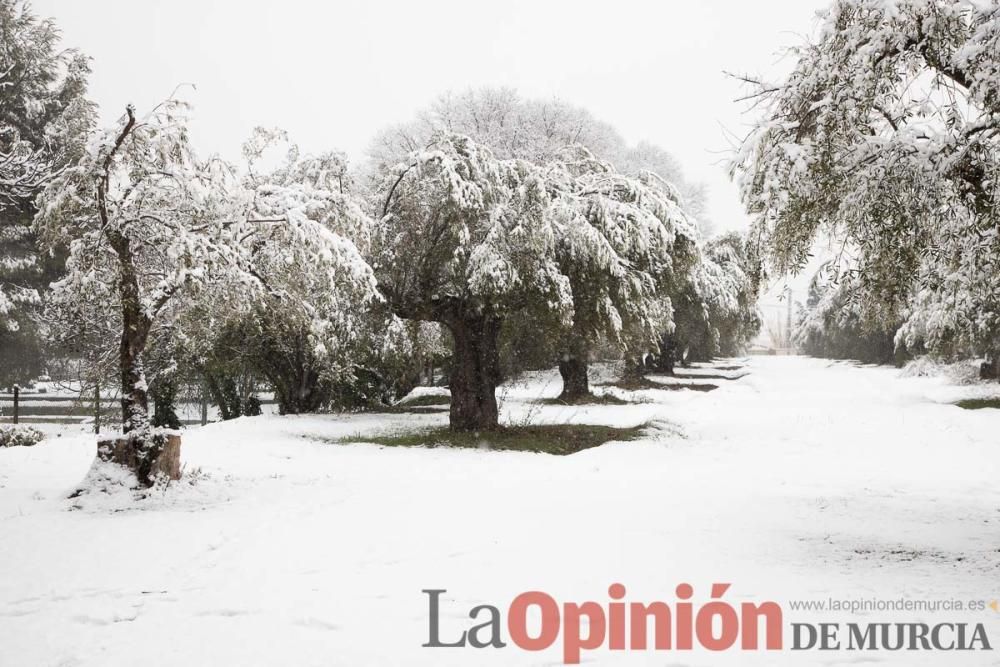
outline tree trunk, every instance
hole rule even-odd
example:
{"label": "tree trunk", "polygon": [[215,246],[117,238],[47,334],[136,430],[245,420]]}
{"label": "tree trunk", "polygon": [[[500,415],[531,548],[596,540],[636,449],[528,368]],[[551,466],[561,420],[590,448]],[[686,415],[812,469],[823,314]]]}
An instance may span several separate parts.
{"label": "tree trunk", "polygon": [[559,370],[563,383],[563,388],[559,399],[566,400],[575,400],[590,396],[588,373],[588,362],[586,354],[566,354],[559,360]]}
{"label": "tree trunk", "polygon": [[181,469],[180,462],[180,452],[181,440],[178,434],[152,433],[132,433],[115,439],[98,442],[98,459],[123,466],[135,474],[140,485],[148,487],[152,486],[160,479],[175,480],[180,478]]}
{"label": "tree trunk", "polygon": [[241,408],[239,398],[234,381],[225,375],[225,371],[216,373],[202,369],[203,378],[213,401],[219,409],[220,417],[224,422],[241,416]]}
{"label": "tree trunk", "polygon": [[[330,390],[323,385],[318,371],[307,364],[291,368],[289,376],[281,377],[275,384],[279,410],[281,415],[312,413],[319,411],[327,402],[330,398]],[[300,362],[304,364],[309,362]]]}
{"label": "tree trunk", "polygon": [[183,426],[176,412],[176,387],[172,379],[160,378],[150,388],[149,394],[153,401],[153,413],[151,422],[154,427],[178,430]]}
{"label": "tree trunk", "polygon": [[500,319],[487,315],[457,315],[449,318],[444,323],[452,333],[455,348],[450,379],[451,398],[450,417],[450,428],[457,431],[488,431],[498,429],[498,407],[495,392],[500,377],[499,368],[498,340],[501,327]]}
{"label": "tree trunk", "polygon": [[657,371],[674,376],[677,350],[677,342],[673,334],[666,334],[661,337],[659,354],[656,356],[655,367]]}
{"label": "tree trunk", "polygon": [[107,203],[111,169],[115,155],[136,125],[134,110],[130,105],[127,109],[128,121],[105,158],[101,175],[97,183],[96,196],[98,211],[105,237],[117,257],[119,274],[117,286],[122,318],[122,330],[119,348],[119,360],[123,437],[98,443],[98,457],[121,465],[134,472],[140,485],[150,486],[164,475],[171,479],[178,479],[180,470],[179,456],[180,438],[152,432],[149,418],[147,381],[144,374],[143,357],[154,316],[170,298],[170,293],[163,294],[156,302],[147,307],[142,303],[136,255],[133,250],[131,239],[112,224]]}
{"label": "tree trunk", "polygon": [[641,354],[637,355],[633,354],[626,354],[624,361],[624,371],[623,375],[625,380],[639,380],[645,375],[645,356]]}
{"label": "tree trunk", "polygon": [[203,382],[201,390],[200,403],[201,410],[200,417],[201,425],[204,426],[208,424],[208,397],[207,382]]}
{"label": "tree trunk", "polygon": [[178,479],[180,474],[180,437],[153,433],[149,417],[147,384],[144,372],[143,355],[151,323],[140,307],[134,274],[123,267],[123,284],[131,274],[134,281],[121,287],[123,323],[119,352],[123,437],[98,443],[98,455],[102,460],[114,462],[133,472],[141,486],[152,486],[159,478]]}
{"label": "tree trunk", "polygon": [[94,397],[94,434],[100,434],[101,414],[101,391],[99,382],[95,382]]}
{"label": "tree trunk", "polygon": [[121,336],[119,353],[123,433],[148,431],[150,426],[148,410],[148,389],[144,373],[142,354],[144,350],[148,328],[143,321],[137,302],[134,308],[123,306],[123,331]]}

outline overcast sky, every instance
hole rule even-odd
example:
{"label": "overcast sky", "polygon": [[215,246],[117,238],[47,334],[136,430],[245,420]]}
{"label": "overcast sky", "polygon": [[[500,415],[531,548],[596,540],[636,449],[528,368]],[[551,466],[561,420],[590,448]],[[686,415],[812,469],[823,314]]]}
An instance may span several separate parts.
{"label": "overcast sky", "polygon": [[741,134],[748,120],[733,101],[741,88],[722,71],[781,72],[791,65],[778,57],[782,48],[799,42],[814,26],[816,12],[827,3],[813,0],[738,0],[621,2],[463,1],[362,2],[193,0],[33,0],[36,13],[56,18],[67,45],[78,47],[93,58],[92,96],[100,105],[104,124],[112,122],[130,101],[143,111],[169,95],[179,83],[196,84],[194,137],[199,150],[236,159],[241,143],[255,125],[284,127],[307,152],[340,149],[358,161],[378,127],[408,119],[442,92],[474,86],[512,86],[528,97],[556,97],[584,107],[618,128],[629,142],[647,140],[665,147],[679,159],[688,177],[708,185],[710,212],[717,229],[743,228],[747,221],[721,163],[729,146],[725,130]]}

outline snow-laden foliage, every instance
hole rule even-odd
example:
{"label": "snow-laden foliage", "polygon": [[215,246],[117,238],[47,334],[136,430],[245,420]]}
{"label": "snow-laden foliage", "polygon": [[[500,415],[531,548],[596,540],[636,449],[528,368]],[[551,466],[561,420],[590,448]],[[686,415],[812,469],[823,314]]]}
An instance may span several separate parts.
{"label": "snow-laden foliage", "polygon": [[968,219],[963,215],[947,222],[936,235],[937,244],[928,251],[929,259],[923,262],[918,273],[916,292],[904,312],[905,320],[896,337],[897,345],[913,350],[922,346],[944,357],[964,357],[972,354],[989,356],[994,361],[1000,360],[1000,240],[1000,222],[982,218]]}
{"label": "snow-laden foliage", "polygon": [[[42,151],[35,149],[29,142],[22,140],[17,129],[11,126],[0,126],[0,210],[15,208],[35,194],[48,176],[51,170],[51,164]],[[17,267],[10,267],[5,263],[4,268],[8,270]],[[0,77],[0,89],[4,78]]]}
{"label": "snow-laden foliage", "polygon": [[51,286],[52,330],[57,341],[72,346],[76,338],[90,334],[105,345],[105,359],[113,355],[112,341],[121,340],[116,360],[122,375],[125,430],[145,430],[148,426],[143,355],[153,325],[181,291],[204,285],[241,264],[238,240],[245,230],[237,219],[241,201],[238,186],[229,168],[217,160],[200,161],[190,147],[186,123],[186,104],[170,99],[139,120],[132,109],[113,127],[94,134],[82,158],[53,179],[42,195],[36,224],[49,247],[68,245],[67,275]]}
{"label": "snow-laden foliage", "polygon": [[739,233],[732,232],[695,244],[689,243],[688,270],[680,274],[670,289],[674,325],[662,333],[656,363],[660,371],[672,372],[677,362],[706,361],[717,355],[733,356],[742,352],[761,327],[761,320],[757,305],[763,274],[762,264],[755,247]]}
{"label": "snow-laden foliage", "polygon": [[718,337],[718,352],[725,356],[734,356],[740,353],[760,330],[762,322],[757,306],[761,280],[761,265],[754,249],[740,233],[732,232],[710,239],[705,245],[702,261],[704,269],[701,273],[702,292],[708,305],[709,319]]}
{"label": "snow-laden foliage", "polygon": [[254,173],[253,162],[260,156],[259,147],[262,131],[258,130],[255,136],[244,148],[252,168],[247,182],[253,193],[253,215],[259,219],[278,218],[282,223],[269,225],[254,241],[253,264],[255,273],[267,287],[267,296],[279,300],[264,305],[277,313],[286,328],[300,326],[307,330],[311,351],[320,359],[336,362],[327,366],[327,372],[338,374],[349,372],[349,349],[358,342],[360,316],[377,293],[373,272],[352,239],[362,240],[365,246],[372,221],[348,190],[346,159],[340,154],[301,155],[297,147],[291,146],[284,164],[267,174]]}
{"label": "snow-laden foliage", "polygon": [[[162,335],[198,299],[213,298],[217,317],[266,302],[272,309],[279,304],[284,318],[304,324],[308,353],[320,356],[337,355],[354,336],[353,317],[376,295],[373,274],[354,245],[336,231],[363,215],[356,204],[331,188],[326,158],[292,158],[269,175],[254,174],[252,187],[247,187],[230,166],[217,159],[199,160],[189,145],[185,103],[170,99],[140,121],[131,109],[115,128],[96,134],[79,163],[63,171],[46,189],[37,221],[47,243],[69,245],[66,277],[54,284],[50,302],[53,336],[71,349],[81,337],[98,344],[97,357],[117,366],[121,374],[125,431],[147,428],[145,353],[155,326]],[[112,341],[122,341],[115,351]]]}
{"label": "snow-laden foliage", "polygon": [[413,121],[389,127],[379,132],[369,150],[375,164],[392,164],[404,159],[407,154],[425,147],[437,133],[454,133],[466,135],[489,147],[498,158],[520,159],[542,165],[558,160],[567,147],[583,145],[599,159],[614,165],[620,173],[634,177],[645,171],[651,171],[677,186],[682,195],[681,207],[707,228],[704,188],[686,181],[678,161],[664,149],[644,141],[631,147],[611,124],[596,119],[588,110],[557,100],[526,100],[511,88],[482,88],[446,93],[438,98]]}
{"label": "snow-laden foliage", "polygon": [[373,244],[373,261],[380,287],[393,311],[398,317],[439,322],[450,330],[455,348],[450,378],[452,391],[451,422],[454,429],[496,429],[498,413],[495,390],[500,378],[498,347],[500,329],[512,313],[545,313],[569,324],[573,303],[569,281],[560,270],[555,251],[558,229],[549,211],[550,201],[541,169],[525,160],[498,159],[491,150],[464,135],[437,135],[427,148],[413,152],[404,163],[381,168],[379,191],[385,193]]}
{"label": "snow-laden foliage", "polygon": [[399,316],[444,322],[467,311],[499,316],[535,301],[570,318],[572,310],[571,290],[555,259],[556,230],[547,212],[549,200],[541,170],[524,160],[498,160],[491,150],[462,135],[440,135],[427,148],[411,153],[409,160],[383,176],[388,185],[374,255],[381,288]]}
{"label": "snow-laden foliage", "polygon": [[677,191],[655,174],[645,171],[635,178],[619,174],[611,164],[597,159],[585,148],[578,146],[562,151],[562,160],[550,165],[545,174],[553,199],[550,212],[557,226],[558,240],[556,250],[561,271],[568,277],[573,301],[573,325],[563,354],[585,361],[589,347],[602,336],[625,350],[654,348],[661,332],[672,326],[672,310],[668,294],[671,286],[689,266],[682,256],[675,266],[676,248],[693,248],[697,241],[697,229],[681,208]]}
{"label": "snow-laden foliage", "polygon": [[248,168],[242,182],[250,201],[249,217],[255,231],[247,240],[248,267],[262,288],[246,295],[238,281],[223,280],[201,297],[175,333],[184,359],[206,378],[216,403],[232,402],[223,412],[227,416],[239,416],[251,383],[245,379],[247,369],[273,387],[282,413],[312,411],[328,405],[337,386],[353,379],[359,357],[378,333],[370,320],[377,296],[373,274],[358,246],[367,247],[372,222],[353,192],[345,158],[340,153],[303,154],[283,131],[257,128],[243,147]]}
{"label": "snow-laden foliage", "polygon": [[[93,107],[84,97],[89,67],[87,60],[75,50],[63,48],[59,43],[59,32],[51,21],[38,19],[22,0],[0,0],[0,329],[17,330],[27,318],[23,308],[39,304],[39,288],[46,280],[44,269],[39,263],[30,221],[35,211],[33,200],[53,173],[78,155],[82,138],[93,122]],[[12,339],[4,344],[15,345],[19,341]]]}
{"label": "snow-laden foliage", "polygon": [[32,446],[43,440],[44,434],[39,430],[30,426],[15,424],[0,424],[0,447]]}
{"label": "snow-laden foliage", "polygon": [[855,282],[858,278],[855,272],[839,270],[827,263],[812,277],[806,303],[800,307],[792,333],[792,341],[797,350],[808,355],[836,359],[854,359],[871,363],[890,363],[897,360],[893,339],[898,323],[883,326],[879,326],[864,318]]}
{"label": "snow-laden foliage", "polygon": [[907,315],[910,321],[902,337],[912,344],[922,339],[933,351],[996,352],[1000,272],[991,269],[1000,259],[1000,75],[1000,8],[994,3],[975,3],[962,0],[837,0],[826,14],[816,39],[794,51],[798,61],[791,75],[776,86],[753,80],[750,97],[763,112],[763,118],[741,147],[734,165],[742,196],[779,270],[803,267],[816,234],[823,231],[843,240],[854,252],[861,317],[883,328]]}

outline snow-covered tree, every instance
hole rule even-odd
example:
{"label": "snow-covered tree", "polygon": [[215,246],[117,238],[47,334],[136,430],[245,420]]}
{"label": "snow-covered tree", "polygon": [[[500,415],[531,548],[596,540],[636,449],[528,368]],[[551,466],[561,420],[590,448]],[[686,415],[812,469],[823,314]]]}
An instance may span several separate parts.
{"label": "snow-covered tree", "polygon": [[565,149],[577,145],[584,146],[600,160],[613,164],[619,173],[635,178],[646,170],[655,173],[675,186],[680,194],[682,208],[708,228],[704,186],[687,181],[677,160],[667,150],[646,141],[631,147],[613,126],[596,118],[587,110],[559,100],[525,100],[512,88],[481,88],[443,94],[411,122],[395,125],[380,131],[368,151],[376,164],[393,164],[403,159],[409,152],[423,148],[437,133],[456,133],[466,135],[489,147],[497,157],[520,159],[542,165],[558,160]]}
{"label": "snow-covered tree", "polygon": [[[326,261],[343,270],[342,276],[317,269],[317,261],[277,243],[254,242],[254,274],[268,289],[248,294],[237,284],[221,282],[195,301],[175,333],[185,364],[201,374],[224,419],[241,415],[248,399],[253,407],[252,377],[273,387],[280,413],[301,413],[339,407],[354,408],[388,402],[408,392],[419,381],[425,338],[393,316],[385,305],[374,301],[374,282],[361,254],[370,250],[373,223],[364,210],[344,156],[338,153],[304,154],[283,131],[257,128],[243,147],[247,165],[244,185],[252,199],[253,215],[263,219],[283,217],[317,226],[311,233],[336,240]],[[308,247],[316,242],[301,238],[295,248]]]}
{"label": "snow-covered tree", "polygon": [[689,271],[681,274],[671,289],[671,301],[673,308],[673,326],[662,333],[655,363],[658,370],[673,374],[676,364],[708,360],[720,354],[730,356],[740,353],[760,329],[761,321],[757,306],[763,269],[755,248],[740,233],[730,232],[697,244],[692,250],[694,256],[689,261]]}
{"label": "snow-covered tree", "polygon": [[[1000,221],[995,212],[987,216],[958,215],[948,221],[934,236],[934,241],[918,271],[916,291],[903,313],[903,323],[895,338],[898,347],[912,351],[924,348],[940,356],[963,358],[973,355],[983,355],[993,367],[991,375],[1000,377],[1000,257]],[[990,187],[997,188],[995,181]]]}
{"label": "snow-covered tree", "polygon": [[834,267],[831,262],[826,262],[816,273],[810,282],[807,300],[800,308],[792,334],[792,342],[799,351],[812,356],[837,359],[854,359],[869,363],[890,363],[898,359],[893,338],[900,322],[878,327],[863,318],[861,305],[858,301],[858,291],[853,282],[858,279],[856,273]]}
{"label": "snow-covered tree", "polygon": [[748,244],[744,236],[736,232],[730,232],[711,239],[706,242],[703,255],[705,291],[709,309],[709,320],[718,335],[718,353],[728,357],[740,354],[760,330],[762,322],[757,306],[760,288],[762,268],[754,246]]}
{"label": "snow-covered tree", "polygon": [[[149,430],[148,391],[143,357],[152,327],[183,289],[202,284],[238,262],[230,227],[236,213],[231,204],[230,188],[234,184],[228,168],[216,161],[200,162],[190,148],[185,121],[185,104],[170,99],[140,120],[131,107],[115,127],[96,134],[80,161],[62,171],[45,189],[36,221],[45,241],[51,245],[68,244],[67,276],[53,285],[53,301],[77,313],[87,327],[119,332],[118,358],[124,433],[136,432],[138,443]],[[62,322],[64,336],[72,336],[77,320]]]}
{"label": "snow-covered tree", "polygon": [[19,0],[0,0],[0,329],[6,329],[4,346],[11,349],[19,343],[13,333],[30,318],[23,308],[39,304],[39,288],[53,276],[39,260],[31,220],[35,212],[34,199],[51,175],[78,155],[82,142],[94,119],[94,108],[84,97],[89,67],[87,60],[75,50],[61,48],[59,31],[51,20],[39,20],[32,12],[28,4]]}
{"label": "snow-covered tree", "polygon": [[21,139],[18,130],[11,126],[1,126],[0,131],[0,207],[6,209],[18,207],[37,193],[51,172],[51,165],[43,152],[33,148],[31,144]]}
{"label": "snow-covered tree", "polygon": [[563,151],[564,158],[546,169],[547,184],[554,196],[550,212],[558,233],[556,251],[561,272],[568,277],[573,301],[573,324],[562,337],[559,366],[563,381],[562,399],[577,399],[588,394],[588,362],[592,346],[600,339],[609,340],[624,352],[655,349],[660,332],[672,325],[672,310],[668,294],[672,283],[689,267],[684,257],[677,257],[676,249],[695,246],[697,231],[680,207],[677,191],[655,174],[643,171],[637,178],[626,177],[582,147],[573,147]]}
{"label": "snow-covered tree", "polygon": [[685,182],[678,163],[667,151],[646,142],[631,148],[610,125],[597,120],[587,111],[559,101],[524,100],[514,90],[487,88],[443,95],[413,121],[385,129],[369,149],[375,164],[390,165],[403,159],[404,151],[422,148],[436,133],[458,132],[488,146],[498,158],[523,160],[542,167],[553,201],[550,212],[557,235],[560,268],[576,285],[573,291],[578,313],[573,331],[559,333],[559,318],[535,314],[504,337],[518,336],[518,359],[560,359],[567,398],[576,398],[588,391],[586,377],[588,352],[597,339],[609,341],[635,358],[656,348],[656,335],[649,334],[651,327],[661,332],[670,322],[669,286],[693,265],[697,232],[689,212],[692,207],[703,212],[704,191]]}
{"label": "snow-covered tree", "polygon": [[498,337],[502,326],[513,310],[548,309],[571,316],[572,300],[568,281],[560,271],[555,256],[556,231],[548,211],[549,197],[539,168],[523,160],[499,160],[491,150],[463,135],[439,135],[425,148],[412,152],[406,161],[394,167],[383,168],[381,189],[384,199],[372,257],[380,288],[398,317],[439,322],[452,333],[454,348],[451,377],[451,428],[458,430],[489,430],[498,427],[498,411],[495,392],[499,379]]}
{"label": "snow-covered tree", "polygon": [[[256,366],[274,388],[283,413],[312,412],[328,404],[335,387],[353,375],[358,348],[370,332],[365,317],[376,289],[372,273],[358,246],[367,249],[372,222],[352,191],[346,158],[338,152],[304,155],[282,132],[258,129],[243,148],[249,166],[246,184],[253,194],[253,213],[260,218],[288,218],[291,230],[300,235],[320,235],[325,239],[320,266],[331,267],[320,271],[301,249],[315,244],[315,239],[294,238],[290,244],[259,242],[254,254],[255,272],[269,289],[251,305],[253,318],[244,327]],[[286,155],[275,169],[261,171],[258,164],[278,146],[286,147]]]}
{"label": "snow-covered tree", "polygon": [[341,210],[339,198],[307,181],[288,186],[276,178],[252,192],[245,189],[233,169],[216,158],[200,160],[190,146],[187,128],[187,105],[172,98],[140,120],[131,107],[115,127],[95,135],[79,162],[65,169],[45,188],[37,223],[47,244],[68,244],[67,276],[53,285],[51,306],[65,317],[53,321],[53,336],[70,341],[77,331],[100,330],[99,343],[118,339],[116,362],[120,379],[123,429],[141,467],[135,471],[141,483],[152,483],[144,466],[156,459],[163,440],[151,435],[145,367],[148,345],[155,328],[170,327],[197,295],[218,294],[220,284],[245,297],[234,302],[246,303],[263,294],[288,301],[309,314],[312,352],[338,339],[332,332],[350,331],[350,309],[362,308],[375,294],[373,274],[352,243],[330,230],[326,223]]}
{"label": "snow-covered tree", "polygon": [[[719,344],[719,333],[712,325],[709,290],[714,284],[709,276],[700,245],[693,249],[695,259],[689,263],[689,270],[680,274],[679,279],[672,284],[669,294],[672,313],[670,325],[662,332],[654,362],[657,369],[672,375],[676,364],[710,357],[717,353]],[[635,375],[643,373],[645,362],[640,358],[627,365],[626,369]]]}
{"label": "snow-covered tree", "polygon": [[858,277],[852,282],[863,319],[880,329],[909,317],[904,337],[912,344],[922,339],[933,351],[997,354],[1000,275],[994,268],[1000,258],[1000,8],[996,4],[949,0],[837,0],[826,14],[816,38],[793,52],[798,60],[790,76],[774,85],[750,79],[750,96],[764,115],[738,152],[734,165],[744,201],[778,270],[797,269],[805,265],[813,241],[821,231],[843,241]]}

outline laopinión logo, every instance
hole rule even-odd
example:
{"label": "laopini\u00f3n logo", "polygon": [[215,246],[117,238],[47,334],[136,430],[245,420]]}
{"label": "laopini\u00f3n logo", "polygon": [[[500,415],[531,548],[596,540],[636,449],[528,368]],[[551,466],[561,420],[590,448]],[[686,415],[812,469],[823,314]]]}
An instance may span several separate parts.
{"label": "laopini\u00f3n logo", "polygon": [[[423,589],[428,601],[429,625],[428,641],[422,645],[428,648],[505,649],[510,644],[525,651],[542,651],[561,643],[564,664],[579,664],[583,651],[605,648],[614,651],[684,651],[702,648],[711,651],[776,651],[785,649],[783,606],[774,601],[743,602],[736,606],[722,599],[732,584],[712,583],[710,599],[702,604],[693,603],[694,587],[684,582],[675,587],[676,602],[661,601],[643,602],[626,600],[626,586],[616,582],[608,588],[608,601],[560,602],[543,591],[528,591],[515,596],[504,613],[495,605],[480,603],[467,612],[473,626],[441,629],[441,599],[447,589]],[[982,623],[903,623],[877,622],[865,623],[790,623],[792,642],[787,650],[910,650],[993,650]],[[996,608],[983,602],[975,609]]]}

